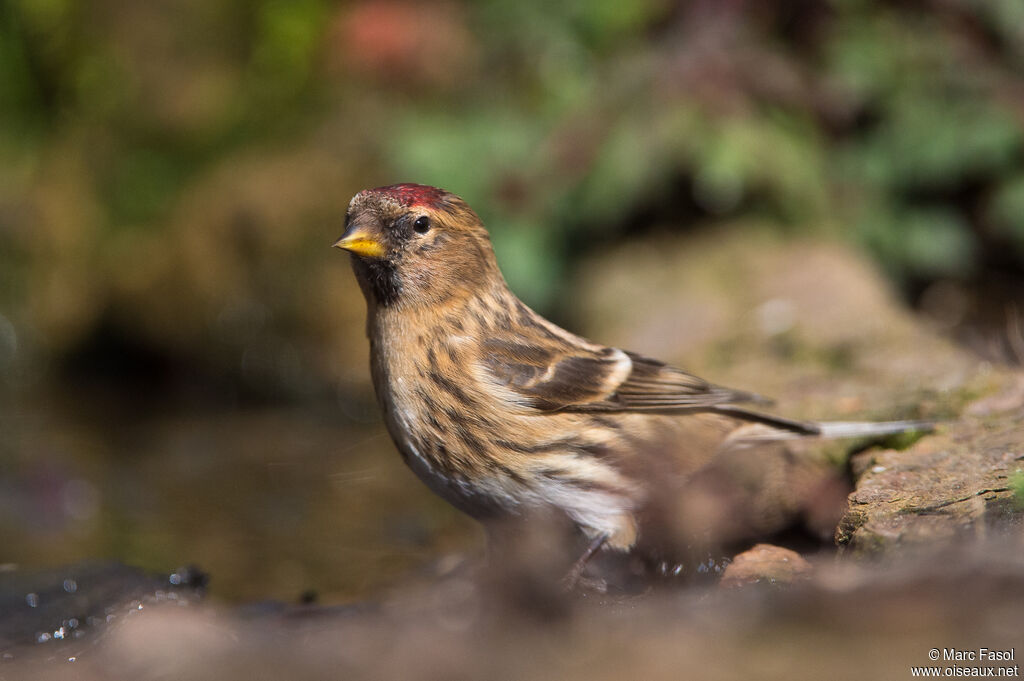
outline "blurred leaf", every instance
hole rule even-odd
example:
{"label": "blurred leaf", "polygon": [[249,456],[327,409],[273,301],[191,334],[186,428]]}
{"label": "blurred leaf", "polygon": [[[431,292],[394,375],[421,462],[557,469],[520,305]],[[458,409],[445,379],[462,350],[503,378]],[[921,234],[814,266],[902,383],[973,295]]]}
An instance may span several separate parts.
{"label": "blurred leaf", "polygon": [[583,179],[579,190],[574,197],[571,207],[578,224],[589,231],[600,230],[601,226],[610,227],[630,210],[633,203],[650,196],[656,191],[658,184],[667,181],[673,168],[672,160],[655,131],[656,121],[651,120],[649,112],[631,111],[620,120],[617,125],[599,140],[594,159]]}
{"label": "blurred leaf", "polygon": [[444,187],[461,195],[485,217],[490,207],[491,193],[502,174],[530,174],[536,163],[536,151],[542,132],[537,122],[515,112],[511,107],[485,105],[463,109],[463,114],[458,116],[442,111],[421,110],[399,120],[387,145],[388,159],[396,170],[396,181],[411,181]]}
{"label": "blurred leaf", "polygon": [[274,101],[283,99],[293,95],[306,85],[311,75],[315,56],[319,48],[327,14],[327,4],[322,0],[264,0],[259,6],[256,37],[252,55],[252,64],[254,71],[253,85],[257,92]]}
{"label": "blurred leaf", "polygon": [[501,269],[513,291],[528,304],[542,310],[550,305],[555,294],[563,260],[563,254],[558,247],[558,242],[552,230],[529,220],[505,218],[493,223],[491,232],[495,250]]}
{"label": "blurred leaf", "polygon": [[1024,174],[1020,174],[1008,179],[999,185],[989,204],[989,216],[996,230],[1013,240],[1024,255]]}
{"label": "blurred leaf", "polygon": [[171,156],[158,149],[134,148],[120,157],[109,178],[110,185],[106,189],[109,194],[109,208],[114,225],[133,228],[139,227],[169,213],[172,207],[171,198],[177,193],[187,176],[189,167],[182,159]]}
{"label": "blurred leaf", "polygon": [[998,171],[1013,160],[1021,142],[1021,128],[1013,118],[989,102],[954,98],[940,100],[908,96],[899,98],[891,112],[892,116],[864,145],[865,177],[874,182],[912,186],[948,186],[963,178],[985,172]]}
{"label": "blurred leaf", "polygon": [[970,232],[961,218],[951,211],[938,209],[900,209],[892,207],[873,213],[860,224],[861,236],[870,247],[882,256],[887,265],[895,272],[909,271],[917,275],[964,274],[970,270],[974,255],[974,245],[970,237]]}
{"label": "blurred leaf", "polygon": [[1016,470],[1009,478],[1009,486],[1013,493],[1014,503],[1018,509],[1024,509],[1024,471],[1020,470]]}
{"label": "blurred leaf", "polygon": [[97,52],[79,58],[73,77],[72,86],[76,103],[76,113],[83,118],[100,119],[109,118],[125,105],[134,92],[128,75],[111,55],[102,51]]}
{"label": "blurred leaf", "polygon": [[707,204],[712,212],[725,212],[734,208],[744,194],[755,188],[763,190],[788,221],[799,222],[818,217],[824,208],[827,178],[812,128],[779,112],[772,116],[728,119],[719,123],[720,129],[704,137],[698,162],[698,187],[712,195],[704,201],[722,201],[719,205]]}
{"label": "blurred leaf", "polygon": [[[616,47],[625,38],[636,38],[639,32],[655,17],[665,12],[670,4],[661,0],[643,0],[631,2],[622,2],[618,0],[575,0],[565,4],[571,14],[574,24],[579,27],[580,33],[591,43],[600,48]],[[542,3],[547,7],[551,7],[551,3]]]}

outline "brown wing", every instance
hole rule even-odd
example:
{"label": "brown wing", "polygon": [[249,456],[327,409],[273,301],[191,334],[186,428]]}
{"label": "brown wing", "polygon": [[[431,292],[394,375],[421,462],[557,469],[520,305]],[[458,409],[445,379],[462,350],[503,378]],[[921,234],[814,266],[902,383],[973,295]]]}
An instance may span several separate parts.
{"label": "brown wing", "polygon": [[521,396],[531,406],[547,412],[603,402],[612,394],[630,370],[628,358],[621,352],[611,348],[595,350],[552,341],[535,343],[520,337],[492,337],[483,342],[480,363],[497,384],[506,386]]}
{"label": "brown wing", "polygon": [[545,411],[667,411],[692,410],[739,402],[764,401],[758,396],[717,386],[684,371],[655,360],[617,349],[588,347],[549,340],[534,342],[517,337],[492,337],[484,342],[480,363],[495,382],[511,389],[532,407]]}
{"label": "brown wing", "polygon": [[753,393],[718,386],[685,371],[656,360],[626,352],[632,363],[632,370],[626,379],[618,387],[612,396],[611,403],[620,405],[626,410],[695,409],[740,402],[768,402],[769,400]]}

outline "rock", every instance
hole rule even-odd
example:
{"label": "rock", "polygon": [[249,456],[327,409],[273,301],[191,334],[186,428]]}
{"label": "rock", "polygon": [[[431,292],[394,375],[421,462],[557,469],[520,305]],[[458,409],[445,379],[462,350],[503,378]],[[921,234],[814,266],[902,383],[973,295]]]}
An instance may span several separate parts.
{"label": "rock", "polygon": [[997,393],[973,402],[966,410],[967,414],[979,416],[1015,411],[1019,414],[1024,413],[1024,372],[1018,372],[1013,380],[1008,380],[1006,388]]}
{"label": "rock", "polygon": [[810,563],[795,551],[782,547],[769,544],[759,544],[736,556],[724,571],[720,584],[724,587],[737,587],[757,583],[786,584],[808,578],[812,569]]}
{"label": "rock", "polygon": [[980,410],[968,408],[968,415],[941,428],[937,434],[922,439],[906,450],[867,451],[855,456],[853,462],[854,472],[860,472],[855,491],[849,496],[849,506],[836,531],[836,542],[859,553],[875,553],[894,549],[899,546],[928,544],[974,536],[984,536],[990,529],[1021,524],[1020,508],[1011,488],[1010,478],[1024,467],[1024,423],[1016,410],[986,417],[974,415]]}

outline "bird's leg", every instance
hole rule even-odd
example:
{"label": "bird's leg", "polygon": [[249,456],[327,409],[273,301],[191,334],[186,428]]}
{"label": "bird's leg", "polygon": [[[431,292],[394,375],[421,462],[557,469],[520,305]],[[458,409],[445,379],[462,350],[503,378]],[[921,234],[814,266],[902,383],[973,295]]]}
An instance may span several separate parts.
{"label": "bird's leg", "polygon": [[587,564],[591,559],[602,547],[609,538],[608,534],[601,534],[594,538],[587,547],[583,554],[576,561],[563,579],[562,584],[567,591],[572,590],[577,584]]}

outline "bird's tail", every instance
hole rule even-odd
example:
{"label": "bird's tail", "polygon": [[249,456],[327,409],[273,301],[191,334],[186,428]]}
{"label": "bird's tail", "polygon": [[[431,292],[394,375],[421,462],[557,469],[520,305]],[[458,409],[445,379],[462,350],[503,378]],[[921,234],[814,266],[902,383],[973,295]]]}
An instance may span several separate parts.
{"label": "bird's tail", "polygon": [[819,436],[827,438],[873,437],[912,432],[931,432],[934,428],[934,424],[924,421],[908,420],[904,421],[876,422],[824,422],[816,424],[819,429]]}
{"label": "bird's tail", "polygon": [[926,421],[910,420],[883,422],[810,422],[793,420],[749,410],[741,407],[723,406],[714,408],[715,412],[749,422],[749,426],[738,429],[729,440],[754,441],[781,440],[805,437],[818,437],[832,439],[866,437],[878,437],[909,432],[931,432],[934,428],[934,424]]}

